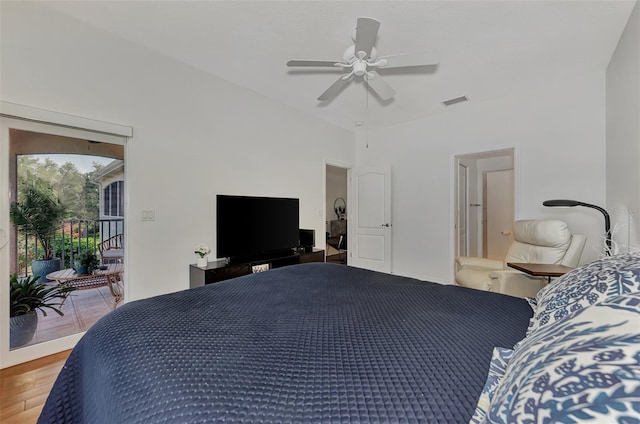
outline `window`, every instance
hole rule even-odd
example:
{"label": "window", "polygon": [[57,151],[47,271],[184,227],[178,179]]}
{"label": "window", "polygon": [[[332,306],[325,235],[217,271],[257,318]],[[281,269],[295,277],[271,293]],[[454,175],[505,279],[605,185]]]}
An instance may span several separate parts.
{"label": "window", "polygon": [[124,181],[115,181],[106,187],[103,192],[103,212],[105,216],[124,216]]}

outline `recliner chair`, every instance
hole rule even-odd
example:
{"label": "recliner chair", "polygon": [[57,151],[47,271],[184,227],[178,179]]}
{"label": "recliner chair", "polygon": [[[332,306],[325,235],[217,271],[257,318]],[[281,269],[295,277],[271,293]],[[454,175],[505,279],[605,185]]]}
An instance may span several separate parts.
{"label": "recliner chair", "polygon": [[568,225],[560,220],[521,220],[515,222],[513,229],[514,241],[508,251],[504,261],[475,257],[456,257],[456,265],[455,280],[458,285],[471,288],[496,292],[518,297],[535,297],[536,293],[544,286],[545,278],[531,276],[506,266],[506,262],[560,264],[571,267],[577,266],[586,242],[586,237],[579,235],[572,235]]}

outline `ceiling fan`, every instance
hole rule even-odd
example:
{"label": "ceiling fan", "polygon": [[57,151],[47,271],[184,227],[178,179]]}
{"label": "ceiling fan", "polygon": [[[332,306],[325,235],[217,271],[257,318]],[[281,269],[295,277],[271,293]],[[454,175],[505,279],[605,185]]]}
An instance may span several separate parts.
{"label": "ceiling fan", "polygon": [[393,97],[396,93],[394,89],[382,79],[376,69],[385,69],[433,65],[437,64],[437,60],[432,53],[424,52],[401,54],[379,57],[374,46],[380,24],[378,20],[366,17],[362,17],[357,19],[357,25],[352,34],[352,38],[355,44],[345,50],[342,61],[330,60],[291,60],[286,63],[288,67],[335,67],[347,71],[324,92],[317,99],[321,101],[332,99],[354,78],[362,77],[373,91],[383,100],[387,100]]}

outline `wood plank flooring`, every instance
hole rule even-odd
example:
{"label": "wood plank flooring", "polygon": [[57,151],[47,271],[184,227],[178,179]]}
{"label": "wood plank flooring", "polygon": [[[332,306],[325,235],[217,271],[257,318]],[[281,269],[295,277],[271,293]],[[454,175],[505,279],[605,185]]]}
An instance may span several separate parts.
{"label": "wood plank flooring", "polygon": [[111,294],[107,286],[85,290],[78,290],[73,292],[60,308],[65,316],[60,316],[56,313],[48,310],[46,318],[39,310],[38,325],[35,336],[26,346],[35,344],[88,330],[95,322],[112,310],[124,303],[124,302],[115,303],[115,299]]}
{"label": "wood plank flooring", "polygon": [[345,264],[346,266],[347,260],[347,251],[339,251],[328,243],[326,243],[326,249],[325,247],[326,257],[326,262],[329,263]]}
{"label": "wood plank flooring", "polygon": [[27,424],[36,423],[49,393],[58,375],[71,351],[67,350],[63,352],[11,367],[0,371],[0,421],[4,424]]}
{"label": "wood plank flooring", "polygon": [[[70,352],[70,350],[11,367],[0,371],[0,424],[29,424],[36,423],[49,393]],[[107,286],[92,289],[75,291],[65,302],[61,309],[66,314],[62,317],[50,310],[45,318],[39,311],[38,326],[35,336],[28,345],[35,344],[87,330],[100,318],[125,302],[116,303]]]}

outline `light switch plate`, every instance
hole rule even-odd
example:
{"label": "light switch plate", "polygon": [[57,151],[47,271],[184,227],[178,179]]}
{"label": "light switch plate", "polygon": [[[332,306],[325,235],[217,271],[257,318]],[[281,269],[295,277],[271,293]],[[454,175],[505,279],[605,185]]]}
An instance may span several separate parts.
{"label": "light switch plate", "polygon": [[144,221],[155,221],[155,210],[151,209],[149,210],[142,210],[141,215],[141,220]]}

